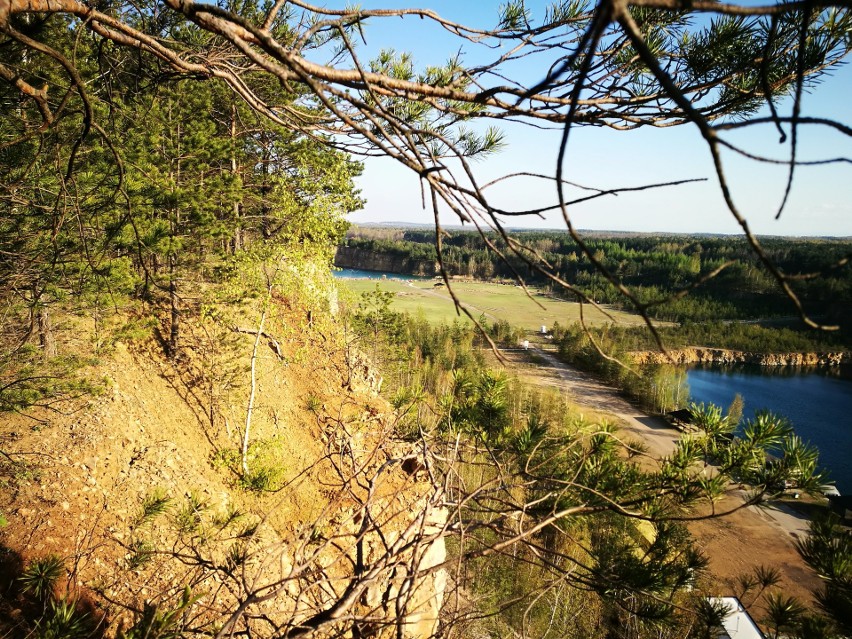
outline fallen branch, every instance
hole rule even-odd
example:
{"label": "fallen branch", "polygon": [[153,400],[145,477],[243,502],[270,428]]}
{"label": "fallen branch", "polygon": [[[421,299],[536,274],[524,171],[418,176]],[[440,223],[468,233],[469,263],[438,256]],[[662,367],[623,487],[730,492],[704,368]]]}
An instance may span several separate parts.
{"label": "fallen branch", "polygon": [[260,331],[253,329],[234,326],[230,328],[234,332],[252,335],[258,337],[262,337],[268,340],[268,345],[275,353],[279,360],[283,360],[284,356],[280,344],[273,336],[262,330]]}

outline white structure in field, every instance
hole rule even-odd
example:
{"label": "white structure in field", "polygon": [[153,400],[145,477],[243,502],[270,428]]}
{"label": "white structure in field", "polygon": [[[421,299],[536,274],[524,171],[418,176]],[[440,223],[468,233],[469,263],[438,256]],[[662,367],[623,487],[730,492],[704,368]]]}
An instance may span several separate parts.
{"label": "white structure in field", "polygon": [[545,325],[541,325],[540,334],[544,335],[547,334],[547,326]]}
{"label": "white structure in field", "polygon": [[754,621],[736,597],[712,597],[708,600],[714,604],[721,604],[727,607],[728,612],[725,616],[722,622],[723,628],[719,630],[718,639],[765,639],[763,635]]}

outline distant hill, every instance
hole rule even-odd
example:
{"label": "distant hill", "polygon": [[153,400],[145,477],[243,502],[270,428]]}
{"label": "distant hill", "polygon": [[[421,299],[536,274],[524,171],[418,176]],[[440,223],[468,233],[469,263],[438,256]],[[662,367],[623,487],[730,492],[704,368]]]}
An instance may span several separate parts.
{"label": "distant hill", "polygon": [[[582,236],[592,238],[669,237],[684,238],[729,238],[742,237],[742,234],[697,232],[691,233],[664,231],[636,231],[577,229]],[[386,222],[362,222],[352,223],[352,229],[363,228],[376,228],[392,230],[434,230],[434,224],[426,223],[395,221]],[[829,235],[811,236],[757,235],[758,238],[780,240],[786,239],[797,241],[819,240],[838,241],[852,241],[852,236],[833,236]],[[533,228],[529,227],[513,227],[505,227],[506,232],[515,233],[552,233],[567,234],[567,229],[560,227]],[[473,230],[470,225],[450,224],[442,225],[442,229],[469,232]]]}

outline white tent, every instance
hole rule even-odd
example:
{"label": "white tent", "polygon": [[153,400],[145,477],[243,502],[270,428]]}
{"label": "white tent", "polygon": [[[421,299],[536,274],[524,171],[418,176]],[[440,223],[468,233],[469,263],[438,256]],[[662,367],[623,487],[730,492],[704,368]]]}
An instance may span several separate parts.
{"label": "white tent", "polygon": [[750,616],[736,597],[712,597],[708,600],[714,604],[721,604],[727,607],[728,612],[722,622],[723,629],[718,636],[718,639],[764,639],[764,636]]}

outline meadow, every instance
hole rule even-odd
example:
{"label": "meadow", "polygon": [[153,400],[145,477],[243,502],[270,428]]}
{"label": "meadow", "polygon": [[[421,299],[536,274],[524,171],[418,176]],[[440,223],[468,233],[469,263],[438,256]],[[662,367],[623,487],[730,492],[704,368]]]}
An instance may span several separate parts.
{"label": "meadow", "polygon": [[[460,281],[451,283],[453,290],[476,318],[483,314],[491,321],[502,320],[528,331],[538,331],[542,325],[551,328],[556,321],[562,326],[580,320],[581,304],[555,299],[535,288],[529,288],[530,297],[520,286],[479,281]],[[446,286],[439,284],[439,280],[395,280],[341,279],[345,286],[357,295],[380,288],[395,294],[392,307],[396,311],[422,315],[429,321],[435,323],[450,322],[459,317]],[[581,308],[585,321],[593,326],[611,322],[626,325],[635,325],[643,323],[639,316],[605,306],[601,310],[585,303]]]}

